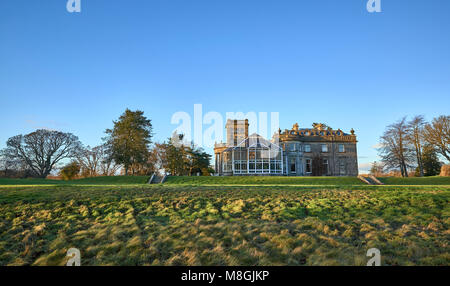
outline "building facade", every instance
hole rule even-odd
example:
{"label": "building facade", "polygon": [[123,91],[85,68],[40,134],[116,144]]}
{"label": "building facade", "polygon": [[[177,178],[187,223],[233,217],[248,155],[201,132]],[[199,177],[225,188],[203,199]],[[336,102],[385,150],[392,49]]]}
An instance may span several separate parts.
{"label": "building facade", "polygon": [[348,135],[339,129],[335,130],[323,124],[313,124],[313,128],[299,128],[297,123],[289,130],[279,130],[270,141],[257,134],[248,135],[248,120],[228,120],[226,125],[227,135],[227,142],[216,144],[214,149],[215,155],[215,172],[220,175],[256,175],[301,176],[358,176],[356,137],[353,128]]}

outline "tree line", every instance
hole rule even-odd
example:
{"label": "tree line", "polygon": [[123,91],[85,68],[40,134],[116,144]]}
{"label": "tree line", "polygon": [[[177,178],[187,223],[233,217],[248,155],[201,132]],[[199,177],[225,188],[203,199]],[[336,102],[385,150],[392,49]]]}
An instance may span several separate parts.
{"label": "tree line", "polygon": [[83,145],[77,136],[71,133],[43,129],[39,129],[26,135],[17,135],[7,139],[6,148],[0,150],[0,176],[7,177],[32,177],[45,178],[56,170],[60,170],[61,177],[65,179],[71,179],[78,177],[111,176],[119,174],[126,175],[149,175],[155,172],[162,172],[174,175],[208,175],[213,171],[210,165],[211,156],[191,142],[183,142],[183,134],[175,134],[167,140],[161,143],[152,143],[153,127],[150,119],[144,116],[144,112],[139,110],[133,111],[126,109],[119,119],[113,122],[113,128],[106,130],[101,145],[92,147]]}
{"label": "tree line", "polygon": [[405,117],[388,126],[380,138],[380,148],[378,148],[379,155],[382,163],[374,162],[371,169],[371,173],[377,175],[387,171],[399,172],[402,177],[408,177],[412,169],[415,176],[434,176],[439,174],[443,164],[440,159],[450,162],[450,116],[438,116],[428,123],[422,115],[418,115],[409,120]]}

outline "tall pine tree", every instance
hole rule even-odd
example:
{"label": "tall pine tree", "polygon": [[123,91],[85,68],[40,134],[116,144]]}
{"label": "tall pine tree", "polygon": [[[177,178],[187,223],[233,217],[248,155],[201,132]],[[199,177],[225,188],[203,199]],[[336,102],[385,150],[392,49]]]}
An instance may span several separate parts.
{"label": "tall pine tree", "polygon": [[152,132],[152,126],[151,121],[145,117],[143,111],[133,111],[126,109],[124,113],[119,118],[116,122],[115,120],[113,129],[107,129],[106,131],[107,137],[105,138],[109,155],[114,161],[122,165],[125,170],[125,175],[128,175],[129,168],[134,164],[141,164],[146,162],[149,152],[149,145],[151,144]]}

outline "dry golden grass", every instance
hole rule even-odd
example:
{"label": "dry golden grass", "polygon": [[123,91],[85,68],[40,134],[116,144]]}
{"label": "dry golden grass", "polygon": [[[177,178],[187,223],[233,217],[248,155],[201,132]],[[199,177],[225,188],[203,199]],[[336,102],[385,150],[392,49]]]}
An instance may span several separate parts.
{"label": "dry golden grass", "polygon": [[68,259],[64,256],[68,249],[74,247],[81,249],[82,265],[363,265],[367,262],[366,250],[373,247],[381,249],[383,265],[449,265],[450,188],[446,187],[370,187],[344,188],[332,190],[291,187],[201,187],[177,186],[113,187],[66,186],[62,187],[37,187],[0,189],[0,265],[64,265]]}
{"label": "dry golden grass", "polygon": [[446,177],[450,177],[450,165],[443,165],[441,168],[440,176]]}

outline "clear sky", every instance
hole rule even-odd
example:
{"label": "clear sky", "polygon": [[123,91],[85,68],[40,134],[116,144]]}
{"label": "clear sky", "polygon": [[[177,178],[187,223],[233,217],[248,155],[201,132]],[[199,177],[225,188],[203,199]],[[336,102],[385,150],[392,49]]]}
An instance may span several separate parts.
{"label": "clear sky", "polygon": [[407,115],[423,114],[429,120],[438,115],[450,113],[450,0],[381,0],[383,13],[367,13],[365,0],[113,0],[81,0],[82,13],[67,13],[65,0],[30,1],[24,0],[1,0],[0,6],[0,149],[9,137],[44,127],[75,133],[86,146],[100,144],[106,128],[127,108],[143,110],[153,122],[156,142],[168,138],[175,127],[170,121],[174,112],[183,111],[193,114],[194,104],[202,104],[204,112],[215,111],[225,116],[225,112],[280,112],[280,128],[291,128],[296,121],[302,127],[309,127],[314,122],[322,122],[347,132],[353,127],[357,133],[360,170],[367,169],[368,163],[377,159],[375,146],[385,126]]}

